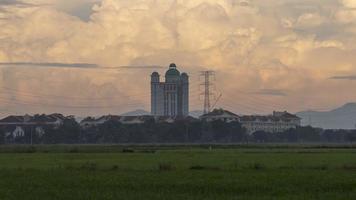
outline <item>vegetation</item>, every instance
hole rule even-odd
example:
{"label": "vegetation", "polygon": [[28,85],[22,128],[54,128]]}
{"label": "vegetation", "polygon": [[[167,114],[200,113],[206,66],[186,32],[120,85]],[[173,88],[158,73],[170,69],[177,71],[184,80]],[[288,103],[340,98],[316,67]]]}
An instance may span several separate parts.
{"label": "vegetation", "polygon": [[27,200],[52,199],[82,200],[95,199],[197,199],[356,199],[356,149],[350,148],[317,148],[310,146],[253,146],[249,148],[234,146],[176,146],[140,146],[134,147],[88,145],[80,146],[62,145],[56,146],[1,146],[0,152],[0,200],[12,200],[23,199]]}
{"label": "vegetation", "polygon": [[31,144],[48,144],[141,144],[154,143],[158,144],[167,143],[177,143],[181,144],[188,143],[238,143],[242,144],[255,143],[352,143],[356,141],[356,130],[325,130],[308,127],[299,127],[296,129],[292,129],[282,133],[269,133],[260,131],[256,132],[251,135],[247,134],[245,129],[237,122],[227,123],[220,121],[216,121],[209,123],[198,121],[177,121],[174,123],[156,123],[153,121],[148,121],[143,124],[123,124],[117,121],[108,121],[101,125],[88,128],[81,128],[77,122],[70,118],[65,120],[63,125],[58,128],[54,128],[50,126],[44,128],[44,134],[38,134],[34,131],[35,127],[25,127],[25,136],[14,138],[5,137],[4,130],[0,130],[0,144]]}

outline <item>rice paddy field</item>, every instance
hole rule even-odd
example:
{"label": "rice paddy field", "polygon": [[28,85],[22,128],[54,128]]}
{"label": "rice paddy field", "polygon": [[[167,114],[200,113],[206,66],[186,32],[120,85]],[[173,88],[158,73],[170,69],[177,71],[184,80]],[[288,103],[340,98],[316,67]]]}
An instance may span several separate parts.
{"label": "rice paddy field", "polygon": [[207,200],[224,199],[324,199],[356,199],[356,149],[344,147],[290,146],[166,146],[134,146],[130,147],[114,146],[63,146],[0,146],[0,200],[7,200],[55,200],[59,199],[72,200],[112,200],[122,199],[126,200],[141,199],[149,200],[158,199],[166,200],[185,199]]}

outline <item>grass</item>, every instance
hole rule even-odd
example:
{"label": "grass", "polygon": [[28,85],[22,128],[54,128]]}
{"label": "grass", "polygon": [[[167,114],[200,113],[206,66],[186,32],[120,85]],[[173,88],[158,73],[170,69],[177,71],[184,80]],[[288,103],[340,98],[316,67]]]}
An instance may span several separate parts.
{"label": "grass", "polygon": [[129,200],[134,199],[199,199],[210,200],[217,199],[273,199],[356,199],[356,149],[348,148],[306,148],[302,147],[284,148],[242,148],[219,148],[211,150],[204,147],[126,147],[122,148],[117,146],[89,146],[40,146],[32,147],[28,151],[26,146],[12,147],[6,147],[2,146],[0,152],[0,200],[12,200],[23,199],[27,200],[50,199],[83,200],[98,199],[102,200],[121,199]]}

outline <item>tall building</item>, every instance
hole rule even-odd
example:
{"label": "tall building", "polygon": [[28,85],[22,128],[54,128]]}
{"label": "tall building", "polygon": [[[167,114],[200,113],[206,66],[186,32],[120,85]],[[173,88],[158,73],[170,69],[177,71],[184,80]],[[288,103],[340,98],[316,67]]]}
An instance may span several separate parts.
{"label": "tall building", "polygon": [[165,82],[160,82],[160,76],[158,72],[153,72],[151,76],[151,114],[154,116],[169,116],[173,117],[182,116],[189,116],[189,76],[185,73],[180,73],[177,69],[176,64],[171,64],[168,70],[165,75]]}

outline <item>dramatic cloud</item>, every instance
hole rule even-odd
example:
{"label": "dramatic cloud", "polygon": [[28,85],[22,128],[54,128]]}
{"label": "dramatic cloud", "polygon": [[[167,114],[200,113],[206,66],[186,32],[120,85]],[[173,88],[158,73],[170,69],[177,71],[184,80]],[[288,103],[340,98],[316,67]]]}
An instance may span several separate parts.
{"label": "dramatic cloud", "polygon": [[271,89],[263,89],[257,92],[255,92],[255,94],[264,95],[280,96],[287,96],[287,95],[284,91]]}
{"label": "dramatic cloud", "polygon": [[0,61],[0,66],[8,67],[15,66],[34,67],[49,67],[68,68],[96,68],[99,66],[95,64],[83,63],[39,63],[23,62],[19,62],[1,63]]}
{"label": "dramatic cloud", "polygon": [[[1,70],[0,86],[9,88],[13,91],[2,92],[0,101],[8,102],[4,106],[18,112],[43,112],[60,111],[59,107],[68,106],[67,112],[74,114],[100,113],[111,112],[118,113],[138,108],[149,109],[149,74],[154,70],[165,71],[158,66],[166,66],[175,61],[182,71],[189,72],[192,82],[192,110],[200,109],[198,71],[206,69],[217,70],[217,91],[224,93],[217,106],[226,107],[237,112],[271,112],[271,109],[286,109],[294,111],[317,107],[329,108],[348,101],[356,101],[356,94],[352,93],[354,86],[341,81],[331,81],[341,74],[356,74],[356,10],[354,0],[174,0],[75,0],[71,1],[55,0],[30,0],[16,1],[0,0],[0,63],[27,63],[28,68],[9,67]],[[59,63],[93,63],[93,66],[71,64],[57,68]],[[41,63],[49,68],[33,68]],[[127,66],[114,70],[106,70],[120,66]],[[48,106],[33,106],[41,103]],[[102,98],[99,102],[94,99]],[[289,91],[287,95],[282,91]],[[69,99],[60,97],[74,97]]]}
{"label": "dramatic cloud", "polygon": [[334,76],[329,79],[342,80],[356,80],[356,75],[351,75],[349,76]]}
{"label": "dramatic cloud", "polygon": [[0,0],[0,6],[4,6],[15,5],[32,5],[21,1],[15,0]]}

